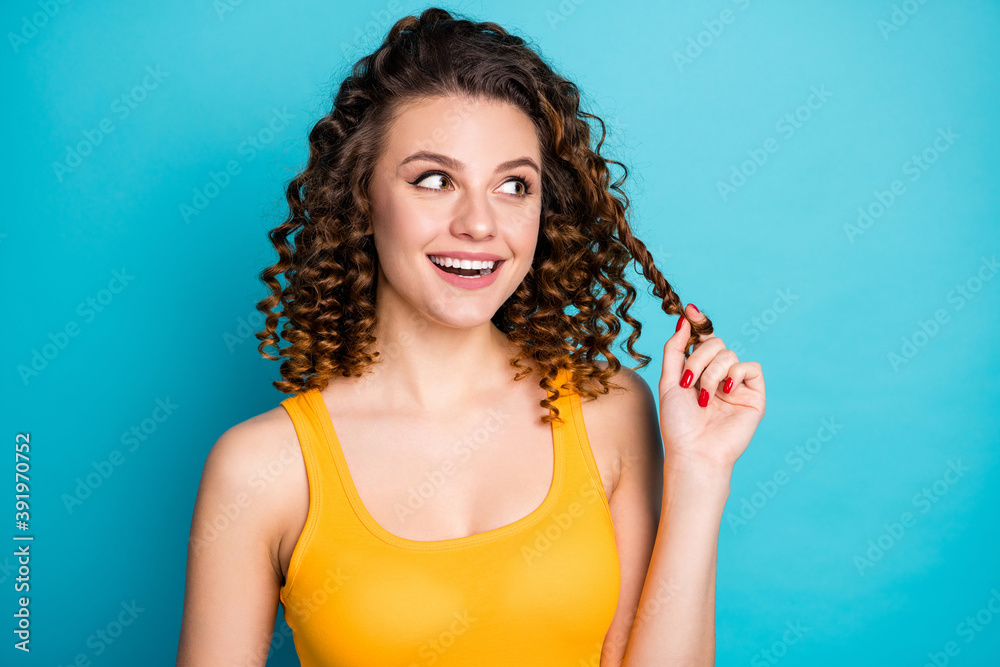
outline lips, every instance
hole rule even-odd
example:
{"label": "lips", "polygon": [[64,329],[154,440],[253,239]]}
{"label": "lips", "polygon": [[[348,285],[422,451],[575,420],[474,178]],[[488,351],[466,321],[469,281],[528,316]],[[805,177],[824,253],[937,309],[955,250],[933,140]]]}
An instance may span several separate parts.
{"label": "lips", "polygon": [[[505,260],[500,259],[472,260],[468,261],[491,261],[493,264],[488,273],[480,273],[483,269],[469,268],[447,267],[434,261],[429,254],[428,258],[432,264],[446,273],[461,276],[477,276],[481,275],[485,276],[497,271]],[[454,259],[459,259],[464,260],[468,258],[460,258],[449,256],[445,256]],[[441,255],[435,255],[435,257],[441,258]]]}
{"label": "lips", "polygon": [[446,282],[454,286],[469,290],[475,290],[487,287],[494,283],[506,260],[496,260],[492,271],[488,274],[482,274],[470,276],[465,276],[450,272],[444,268],[436,264],[428,256],[428,261],[434,269],[436,274]]}

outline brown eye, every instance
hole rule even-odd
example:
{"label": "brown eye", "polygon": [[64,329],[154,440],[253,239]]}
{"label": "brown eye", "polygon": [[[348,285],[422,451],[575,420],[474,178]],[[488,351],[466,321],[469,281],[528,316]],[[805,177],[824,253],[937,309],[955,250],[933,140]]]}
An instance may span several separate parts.
{"label": "brown eye", "polygon": [[[437,179],[438,183],[444,182],[446,184],[450,184],[450,179],[442,173],[432,173],[421,177],[416,181],[413,182],[414,185],[428,189],[448,189],[446,188],[433,187],[434,179]],[[419,185],[426,182],[433,184],[431,185]]]}
{"label": "brown eye", "polygon": [[521,197],[526,196],[529,194],[528,188],[526,182],[520,178],[515,178],[504,183],[503,186],[513,185],[514,187],[513,191],[507,191],[506,193]]}

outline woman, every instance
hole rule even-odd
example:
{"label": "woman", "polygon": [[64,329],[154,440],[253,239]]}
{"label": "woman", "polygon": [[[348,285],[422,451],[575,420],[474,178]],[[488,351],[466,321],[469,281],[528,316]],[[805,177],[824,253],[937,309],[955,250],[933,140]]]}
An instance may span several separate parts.
{"label": "woman", "polygon": [[[718,530],[733,468],[764,414],[764,384],[759,363],[739,361],[712,332],[711,321],[690,304],[685,308],[627,225],[623,178],[610,184],[607,159],[591,148],[589,127],[575,85],[555,73],[523,41],[494,24],[457,20],[440,8],[397,21],[379,49],[361,60],[341,86],[331,111],[310,132],[310,161],[286,189],[291,215],[269,235],[280,258],[260,275],[273,294],[257,305],[267,316],[259,350],[278,344],[278,318],[284,317],[280,390],[291,395],[277,407],[225,431],[206,459],[192,523],[185,604],[178,656],[179,665],[265,664],[279,600],[303,665],[605,665],[714,664],[714,588]],[[623,271],[637,261],[667,313],[681,316],[664,350],[658,412],[649,386],[610,352],[623,320],[633,328],[626,347],[643,368],[651,359],[633,350],[642,325],[627,313],[636,293]]]}

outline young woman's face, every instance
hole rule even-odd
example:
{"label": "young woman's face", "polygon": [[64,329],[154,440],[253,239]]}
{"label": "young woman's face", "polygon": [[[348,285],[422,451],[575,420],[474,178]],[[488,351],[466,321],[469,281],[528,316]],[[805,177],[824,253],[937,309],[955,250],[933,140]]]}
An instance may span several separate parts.
{"label": "young woman's face", "polygon": [[[488,322],[529,272],[536,245],[541,213],[541,156],[533,122],[514,106],[449,96],[423,99],[404,108],[388,131],[386,148],[376,166],[371,192],[373,211],[371,228],[379,260],[378,309],[403,307],[416,310],[442,325],[471,328]],[[436,265],[441,262],[495,260],[489,275],[489,265],[458,265],[460,273],[478,276],[469,278],[452,273],[457,268]]]}

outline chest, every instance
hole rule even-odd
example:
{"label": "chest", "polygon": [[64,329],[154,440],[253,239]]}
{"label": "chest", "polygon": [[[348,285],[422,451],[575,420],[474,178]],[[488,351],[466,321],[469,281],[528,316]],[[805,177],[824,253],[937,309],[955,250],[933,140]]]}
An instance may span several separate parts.
{"label": "chest", "polygon": [[[389,533],[409,540],[430,541],[461,538],[511,524],[535,511],[546,499],[552,482],[554,459],[554,428],[538,419],[543,412],[537,401],[509,399],[481,409],[461,412],[445,422],[366,412],[356,409],[330,410],[333,427],[357,494],[371,518]],[[582,402],[584,440],[592,452],[606,497],[610,499],[618,479],[619,461],[613,425],[599,400]],[[294,495],[298,500],[286,522],[277,556],[283,574],[287,573],[291,555],[307,519],[309,491],[303,463]]]}
{"label": "chest", "polygon": [[[539,421],[540,406],[501,405],[454,417],[449,423],[428,423],[421,420],[365,418],[361,415],[334,415],[337,436],[359,497],[374,520],[388,532],[408,539],[425,541],[453,539],[484,532],[518,521],[541,505],[551,489],[554,463],[554,435],[552,425]],[[598,410],[591,410],[593,425],[587,423],[588,438],[607,498],[611,497],[616,478],[617,453],[604,432]]]}
{"label": "chest", "polygon": [[[584,408],[593,425],[574,406],[561,413],[568,423],[555,428],[537,418],[542,409],[536,404],[519,409],[511,404],[458,412],[449,420],[432,422],[398,415],[329,410],[336,437],[328,438],[333,454],[324,464],[316,446],[311,451],[313,477],[333,489],[317,513],[290,582],[281,591],[286,620],[292,629],[303,665],[340,664],[436,664],[441,665],[596,664],[619,600],[620,566],[613,527],[595,489],[595,466],[607,498],[614,489],[616,456],[601,419]],[[491,531],[495,533],[456,545],[395,544],[391,536],[419,542],[448,541]],[[507,533],[493,530],[516,523],[533,513],[539,520]],[[556,492],[549,496],[555,463],[562,473]],[[305,449],[321,441],[310,428]]]}

